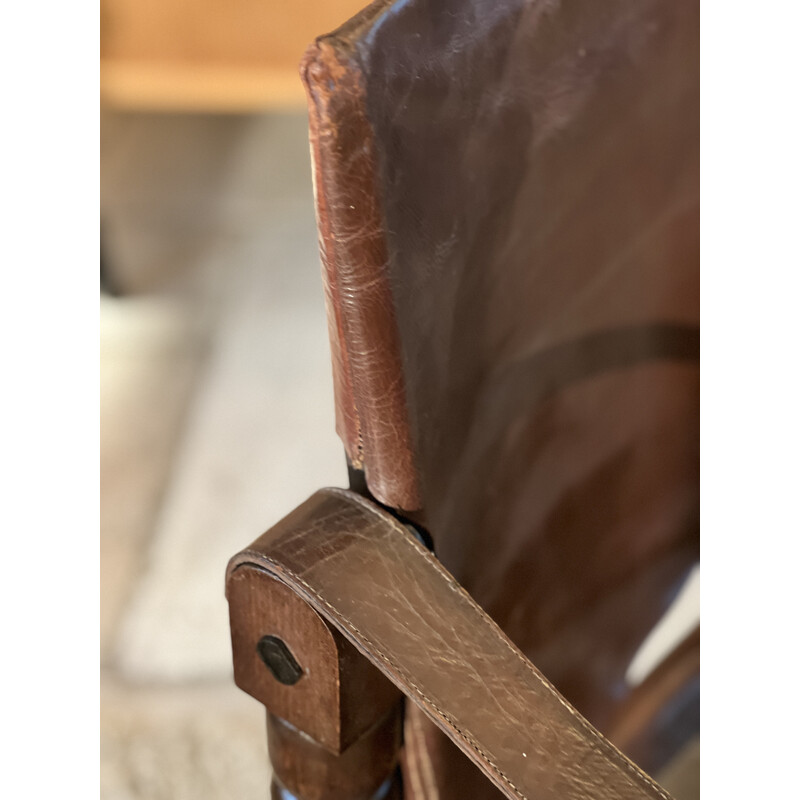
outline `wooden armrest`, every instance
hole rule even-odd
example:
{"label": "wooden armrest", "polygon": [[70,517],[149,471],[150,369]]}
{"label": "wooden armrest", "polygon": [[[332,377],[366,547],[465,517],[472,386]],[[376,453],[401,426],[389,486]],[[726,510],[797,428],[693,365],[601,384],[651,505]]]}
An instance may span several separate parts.
{"label": "wooden armrest", "polygon": [[[251,620],[258,605],[244,595],[247,573],[262,572],[282,583],[336,629],[349,643],[430,717],[507,797],[546,800],[669,798],[665,791],[610,743],[569,704],[431,554],[397,520],[369,500],[346,490],[323,488],[232,560],[228,566],[227,591],[231,609],[236,684],[263,700],[252,678],[259,663],[253,638],[260,635],[258,626],[242,622],[238,609],[246,607]],[[288,697],[293,689],[283,686]]]}

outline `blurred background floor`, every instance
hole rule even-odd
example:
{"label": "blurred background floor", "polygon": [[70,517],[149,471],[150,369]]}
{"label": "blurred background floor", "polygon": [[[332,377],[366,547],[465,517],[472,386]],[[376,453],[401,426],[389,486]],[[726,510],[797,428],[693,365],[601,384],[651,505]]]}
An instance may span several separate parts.
{"label": "blurred background floor", "polygon": [[101,218],[104,278],[113,295],[101,299],[101,789],[103,800],[264,798],[268,781],[263,709],[233,686],[224,592],[226,560],[321,485],[346,485],[346,472],[341,447],[334,433],[332,390],[304,114],[218,115],[103,113],[101,135]]}

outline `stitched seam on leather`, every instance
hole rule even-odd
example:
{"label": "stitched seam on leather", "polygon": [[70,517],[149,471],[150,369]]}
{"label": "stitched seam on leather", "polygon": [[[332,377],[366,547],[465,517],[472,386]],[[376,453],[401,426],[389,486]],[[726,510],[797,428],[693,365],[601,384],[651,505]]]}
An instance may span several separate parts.
{"label": "stitched seam on leather", "polygon": [[402,679],[416,692],[419,697],[430,705],[436,713],[466,740],[492,769],[513,791],[522,800],[530,800],[527,796],[522,793],[505,773],[496,765],[492,759],[479,745],[471,734],[461,728],[449,714],[441,709],[437,703],[426,695],[424,691],[410,678],[405,670],[386,655],[370,637],[362,631],[348,618],[342,614],[301,577],[271,557],[258,552],[259,558],[273,565],[304,587],[309,593],[313,597],[331,611],[333,617],[339,620],[367,644],[375,656],[379,658],[389,669],[399,674]]}
{"label": "stitched seam on leather", "polygon": [[[670,796],[644,772],[631,762],[598,731],[591,726],[565,699],[560,696],[553,686],[536,671],[530,661],[518,650],[512,646],[505,636],[498,636],[496,641],[501,641],[510,652],[514,654],[531,674],[572,716],[581,726],[588,735],[591,742],[601,746],[605,753],[634,776],[646,784],[665,800],[671,800]],[[324,492],[335,494],[354,502],[382,521],[389,522],[402,536],[402,541],[426,558],[428,562],[447,582],[453,588],[457,589],[470,606],[478,612],[479,616],[491,623],[492,628],[496,627],[496,623],[489,616],[471,597],[461,585],[449,574],[432,554],[411,538],[397,521],[387,513],[378,511],[370,502],[360,496],[335,487],[329,487]]]}

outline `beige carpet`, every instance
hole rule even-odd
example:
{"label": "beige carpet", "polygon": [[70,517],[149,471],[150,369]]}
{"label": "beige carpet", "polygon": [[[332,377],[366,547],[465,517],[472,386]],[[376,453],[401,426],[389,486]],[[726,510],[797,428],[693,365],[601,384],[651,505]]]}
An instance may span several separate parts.
{"label": "beige carpet", "polygon": [[266,797],[269,778],[263,711],[232,686],[210,685],[137,688],[116,685],[107,679],[104,685],[101,718],[101,797],[105,800],[197,800],[202,797],[217,800],[244,800]]}
{"label": "beige carpet", "polygon": [[119,114],[103,117],[103,244],[108,275],[124,296],[101,300],[101,783],[103,800],[203,800],[265,798],[268,780],[263,708],[233,687],[223,575],[228,558],[318,487],[347,480],[342,450],[333,430],[332,389],[308,161],[307,127],[304,116],[220,117]]}

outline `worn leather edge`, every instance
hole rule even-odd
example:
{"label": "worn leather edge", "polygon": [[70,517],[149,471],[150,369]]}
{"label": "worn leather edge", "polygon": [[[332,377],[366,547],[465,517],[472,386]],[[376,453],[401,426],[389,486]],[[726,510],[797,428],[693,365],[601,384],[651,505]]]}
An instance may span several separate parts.
{"label": "worn leather edge", "polygon": [[343,305],[339,296],[339,289],[335,271],[333,253],[329,253],[329,243],[334,242],[326,201],[327,193],[321,189],[322,179],[319,173],[326,156],[321,147],[324,131],[320,131],[322,115],[318,111],[310,87],[307,72],[316,50],[316,42],[307,51],[301,66],[301,74],[307,89],[309,104],[309,137],[311,153],[312,173],[323,281],[332,365],[337,433],[342,440],[351,462],[358,468],[363,468],[360,422],[354,397],[347,349],[344,334]]}
{"label": "worn leather edge", "polygon": [[[445,569],[393,517],[364,498],[339,488],[320,490],[228,564],[228,578],[242,565],[261,568],[293,589],[411,699],[508,797],[570,800],[652,798],[670,799],[669,795],[582,717],[523,655]],[[376,599],[388,604],[384,611],[394,617],[393,603],[408,607],[411,596],[415,608],[434,608],[433,623],[419,615],[413,635],[434,652],[446,639],[448,671],[463,665],[462,675],[475,676],[480,664],[491,663],[499,673],[482,677],[473,687],[472,703],[454,707],[439,703],[431,686],[444,677],[432,661],[412,674],[413,659],[404,643],[374,629],[372,611]],[[508,754],[507,736],[496,747],[475,719],[493,720],[495,712],[511,736],[515,727],[523,759]],[[396,585],[368,585],[379,573],[364,569],[376,557],[390,560]],[[347,573],[356,570],[367,586],[370,604],[348,604],[347,586],[355,577]],[[431,581],[437,590],[447,589],[443,608],[440,594],[425,596]],[[535,756],[528,760],[521,748],[527,747]],[[482,709],[499,709],[483,719]],[[511,703],[514,714],[503,713]]]}
{"label": "worn leather edge", "polygon": [[308,94],[310,138],[319,239],[333,365],[337,431],[354,466],[364,469],[368,488],[383,503],[409,511],[420,508],[418,482],[412,448],[397,324],[388,282],[386,233],[377,184],[377,167],[372,130],[366,117],[362,74],[345,36],[352,38],[359,27],[366,26],[388,3],[376,3],[337,32],[316,40],[308,49],[301,64],[301,75]]}

